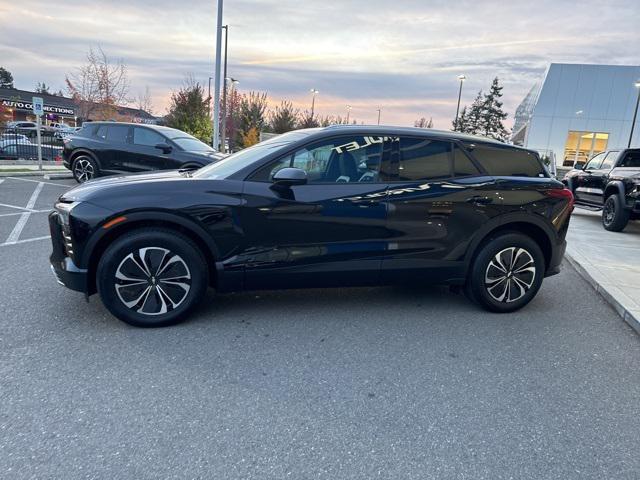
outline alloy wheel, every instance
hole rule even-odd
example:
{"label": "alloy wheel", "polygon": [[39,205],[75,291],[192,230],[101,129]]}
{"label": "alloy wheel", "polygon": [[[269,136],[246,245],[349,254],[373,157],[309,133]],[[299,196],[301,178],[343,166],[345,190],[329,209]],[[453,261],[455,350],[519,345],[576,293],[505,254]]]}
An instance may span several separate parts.
{"label": "alloy wheel", "polygon": [[615,214],[615,204],[612,197],[609,197],[606,201],[604,206],[603,213],[603,217],[605,225],[609,225],[614,222]]}
{"label": "alloy wheel", "polygon": [[522,298],[533,286],[536,274],[535,262],[532,256],[526,249],[519,247],[509,247],[498,252],[489,263],[485,272],[485,287],[490,296],[495,300],[499,302],[508,303],[514,302]]}
{"label": "alloy wheel", "polygon": [[74,175],[77,180],[82,183],[93,178],[94,174],[94,167],[88,159],[81,157],[75,161],[74,165],[73,170]]}
{"label": "alloy wheel", "polygon": [[120,262],[115,274],[115,290],[121,302],[128,308],[144,315],[160,315],[175,310],[184,302],[191,288],[191,273],[185,261],[178,255],[165,248],[157,247],[146,247],[130,253]]}

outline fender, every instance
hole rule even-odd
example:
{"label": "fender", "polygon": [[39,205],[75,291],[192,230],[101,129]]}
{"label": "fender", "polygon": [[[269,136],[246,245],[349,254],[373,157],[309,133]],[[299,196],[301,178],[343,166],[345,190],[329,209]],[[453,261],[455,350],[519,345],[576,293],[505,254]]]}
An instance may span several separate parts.
{"label": "fender", "polygon": [[551,245],[554,246],[558,244],[558,235],[556,231],[547,219],[539,215],[528,212],[512,212],[493,218],[477,231],[471,241],[468,245],[464,257],[465,268],[467,271],[471,264],[472,259],[481,243],[495,230],[506,225],[514,223],[526,223],[540,228],[546,235]]}
{"label": "fender", "polygon": [[617,195],[620,201],[621,205],[623,205],[627,209],[627,205],[625,197],[625,191],[626,191],[624,183],[620,180],[613,180],[608,182],[605,188],[604,192],[603,205],[608,195],[607,193],[613,189],[617,189]]}
{"label": "fender", "polygon": [[[124,212],[112,215],[96,226],[82,254],[81,265],[85,267],[89,266],[90,260],[95,248],[104,237],[120,230],[125,229],[135,223],[147,221],[163,221],[181,226],[189,230],[201,240],[207,247],[211,255],[214,259],[219,258],[219,250],[213,238],[209,232],[191,218],[172,212],[168,212],[161,210],[145,210],[128,213]],[[120,223],[112,229],[106,229],[102,228],[107,222],[119,216],[126,216],[126,221]]]}

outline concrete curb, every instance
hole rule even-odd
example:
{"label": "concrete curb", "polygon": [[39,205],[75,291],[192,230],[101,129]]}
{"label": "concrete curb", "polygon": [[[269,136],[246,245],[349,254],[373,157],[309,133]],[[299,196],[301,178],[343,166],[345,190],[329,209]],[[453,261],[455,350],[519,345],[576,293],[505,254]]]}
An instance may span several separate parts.
{"label": "concrete curb", "polygon": [[640,318],[638,318],[619,301],[612,293],[607,290],[605,286],[599,283],[569,252],[565,252],[565,257],[583,279],[585,279],[604,300],[611,305],[627,324],[633,328],[640,335]]}
{"label": "concrete curb", "polygon": [[59,170],[61,171],[55,170],[45,170],[41,171],[37,170],[29,171],[13,172],[9,170],[4,170],[0,169],[0,177],[8,177],[31,176],[41,176],[49,174],[63,173],[65,171]]}
{"label": "concrete curb", "polygon": [[44,178],[47,180],[74,179],[72,172],[67,172],[69,173],[49,173],[44,175]]}

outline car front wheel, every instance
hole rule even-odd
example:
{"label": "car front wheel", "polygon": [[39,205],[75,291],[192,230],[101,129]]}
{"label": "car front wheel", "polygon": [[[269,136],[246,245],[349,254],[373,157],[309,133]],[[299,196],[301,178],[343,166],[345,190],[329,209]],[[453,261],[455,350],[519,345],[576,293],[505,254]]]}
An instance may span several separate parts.
{"label": "car front wheel", "polygon": [[617,194],[612,194],[605,201],[602,214],[602,220],[603,226],[606,230],[618,232],[623,230],[626,226],[630,218],[630,210],[624,209]]}
{"label": "car front wheel", "polygon": [[72,167],[72,173],[75,180],[79,183],[83,183],[96,177],[99,175],[99,169],[95,161],[90,157],[86,155],[80,155],[73,160]]}
{"label": "car front wheel", "polygon": [[510,312],[520,309],[530,302],[540,288],[545,271],[544,255],[536,242],[528,236],[517,233],[506,233],[491,239],[484,244],[474,259],[467,282],[466,289],[468,296],[489,311],[498,312]]}
{"label": "car front wheel", "polygon": [[175,324],[184,320],[188,314],[201,300],[208,286],[208,272],[206,260],[198,247],[188,238],[178,232],[154,228],[137,230],[119,238],[104,253],[99,263],[97,271],[97,287],[102,300],[107,309],[115,316],[128,324],[140,327],[160,327]]}

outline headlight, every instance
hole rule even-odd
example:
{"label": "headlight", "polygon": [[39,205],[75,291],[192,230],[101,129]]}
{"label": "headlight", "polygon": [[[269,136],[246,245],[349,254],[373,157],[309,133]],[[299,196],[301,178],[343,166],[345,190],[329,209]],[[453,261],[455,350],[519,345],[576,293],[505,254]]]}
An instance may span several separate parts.
{"label": "headlight", "polygon": [[69,203],[65,202],[57,202],[54,206],[54,208],[58,214],[58,218],[61,225],[65,226],[69,226],[69,216],[72,210],[79,202],[73,202]]}

